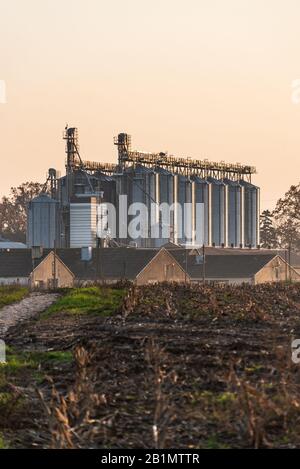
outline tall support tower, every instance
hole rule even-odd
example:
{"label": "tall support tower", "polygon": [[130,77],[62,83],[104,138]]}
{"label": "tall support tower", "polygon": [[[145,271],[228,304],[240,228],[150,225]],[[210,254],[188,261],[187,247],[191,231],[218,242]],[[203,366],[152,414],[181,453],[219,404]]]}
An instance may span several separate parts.
{"label": "tall support tower", "polygon": [[66,156],[67,154],[66,163],[66,173],[67,179],[66,177],[68,197],[70,199],[74,192],[74,170],[78,161],[78,154],[79,150],[78,139],[78,129],[74,127],[75,128],[69,128],[66,126],[63,139],[66,140]]}
{"label": "tall support tower", "polygon": [[125,133],[119,133],[118,136],[114,138],[114,143],[118,148],[118,162],[119,168],[122,172],[123,171],[125,167],[127,161],[129,161],[129,153],[131,150],[131,137],[129,134]]}
{"label": "tall support tower", "polygon": [[50,187],[51,197],[52,199],[56,199],[57,197],[57,173],[56,169],[52,168],[49,168],[48,175],[48,179],[50,183]]}

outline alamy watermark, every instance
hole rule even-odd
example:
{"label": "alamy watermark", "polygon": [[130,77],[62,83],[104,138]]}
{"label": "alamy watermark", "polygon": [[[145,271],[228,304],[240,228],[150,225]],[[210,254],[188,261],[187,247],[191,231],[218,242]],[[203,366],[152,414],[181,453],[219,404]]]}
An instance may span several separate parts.
{"label": "alamy watermark", "polygon": [[0,80],[0,104],[6,104],[7,100],[5,99],[7,98],[6,93],[6,84],[4,80]]}
{"label": "alamy watermark", "polygon": [[0,364],[5,364],[6,362],[6,348],[5,343],[4,341],[0,339]]}
{"label": "alamy watermark", "polygon": [[300,78],[298,79],[294,79],[291,84],[292,91],[291,96],[291,100],[293,104],[298,105],[300,104]]}
{"label": "alamy watermark", "polygon": [[135,240],[140,238],[145,239],[169,239],[180,240],[185,244],[190,244],[202,246],[204,243],[204,203],[187,203],[181,204],[176,202],[172,204],[164,203],[159,204],[154,202],[150,204],[136,202],[129,205],[127,195],[120,195],[117,209],[114,204],[108,203],[102,203],[98,205],[97,222],[97,237],[104,239],[108,238],[129,239]]}
{"label": "alamy watermark", "polygon": [[292,351],[292,362],[295,364],[300,364],[300,339],[297,339],[293,340],[291,345]]}

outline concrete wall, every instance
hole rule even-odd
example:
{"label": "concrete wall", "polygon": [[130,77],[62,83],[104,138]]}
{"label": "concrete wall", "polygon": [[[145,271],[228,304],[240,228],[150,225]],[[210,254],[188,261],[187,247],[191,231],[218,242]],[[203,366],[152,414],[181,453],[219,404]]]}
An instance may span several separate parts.
{"label": "concrete wall", "polygon": [[28,286],[29,284],[29,278],[27,277],[17,277],[1,278],[0,276],[0,285],[4,285],[2,286],[9,285],[15,285]]}
{"label": "concrete wall", "polygon": [[300,281],[300,276],[292,267],[289,271],[289,267],[281,257],[277,256],[255,275],[255,284],[273,282],[285,281],[290,279],[289,272],[291,272],[291,281]]}
{"label": "concrete wall", "polygon": [[[253,279],[249,278],[206,278],[205,282],[208,283],[215,283],[235,285],[241,285],[245,283],[254,283]],[[194,279],[193,278],[192,283],[202,283],[204,279],[200,278],[202,279]]]}
{"label": "concrete wall", "polygon": [[136,284],[139,285],[162,282],[166,281],[171,282],[181,282],[190,281],[189,276],[183,271],[179,265],[171,255],[167,251],[161,250],[140,273],[136,278]]}
{"label": "concrete wall", "polygon": [[224,283],[226,283],[232,285],[239,285],[246,284],[244,283],[250,284],[254,283],[252,278],[250,277],[246,277],[248,278],[236,278],[218,279],[211,279],[211,282]]}
{"label": "concrete wall", "polygon": [[[54,270],[54,255],[52,251],[34,270],[31,275],[31,288],[42,288],[47,289],[53,284]],[[56,286],[60,288],[65,287],[69,287],[73,286],[74,280],[74,276],[58,257],[56,257],[56,274],[57,284]]]}

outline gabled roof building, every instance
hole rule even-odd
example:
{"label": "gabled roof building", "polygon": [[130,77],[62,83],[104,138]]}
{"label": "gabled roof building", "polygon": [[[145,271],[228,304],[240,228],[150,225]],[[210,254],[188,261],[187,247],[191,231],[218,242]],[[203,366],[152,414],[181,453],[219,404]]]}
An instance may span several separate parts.
{"label": "gabled roof building", "polygon": [[300,274],[292,267],[278,254],[270,252],[244,253],[227,253],[223,255],[210,251],[204,255],[202,250],[178,248],[170,245],[159,249],[113,248],[92,249],[88,248],[45,250],[35,250],[25,249],[7,250],[0,252],[0,284],[29,284],[33,287],[44,288],[49,288],[55,285],[59,287],[67,287],[76,284],[85,284],[95,282],[113,283],[122,280],[128,280],[140,285],[158,282],[208,282],[238,284],[247,283],[253,284],[291,280],[300,281]]}

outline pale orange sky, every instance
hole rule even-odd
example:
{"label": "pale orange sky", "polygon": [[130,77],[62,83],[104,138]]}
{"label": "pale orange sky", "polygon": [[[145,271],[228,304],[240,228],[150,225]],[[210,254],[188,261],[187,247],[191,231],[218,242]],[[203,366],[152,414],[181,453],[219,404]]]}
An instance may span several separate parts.
{"label": "pale orange sky", "polygon": [[262,208],[273,207],[276,199],[284,194],[291,184],[299,182],[300,128],[300,105],[293,104],[291,98],[291,82],[300,77],[300,0],[63,0],[0,0],[0,80],[6,80],[7,104],[0,104],[0,195],[6,194],[11,186],[29,180],[44,181],[48,167],[64,170],[64,143],[61,138],[65,123],[79,128],[81,153],[85,160],[116,161],[116,153],[112,137],[121,131],[132,134],[134,147],[149,151],[167,150],[174,155],[252,164],[259,170],[253,181],[261,187]]}

